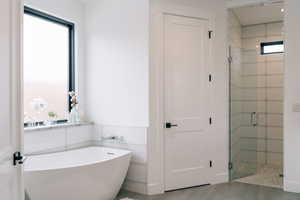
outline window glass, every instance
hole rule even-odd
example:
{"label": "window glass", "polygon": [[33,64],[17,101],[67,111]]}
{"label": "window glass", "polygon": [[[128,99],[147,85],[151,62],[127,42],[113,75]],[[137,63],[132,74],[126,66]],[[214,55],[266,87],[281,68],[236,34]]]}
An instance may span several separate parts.
{"label": "window glass", "polygon": [[284,51],[284,45],[282,41],[277,41],[279,42],[275,42],[263,43],[261,45],[262,50],[262,54],[268,54],[283,53]]}
{"label": "window glass", "polygon": [[70,41],[69,36],[69,27],[61,25],[45,19],[31,15],[25,13],[24,18],[24,106],[25,122],[33,120],[37,122],[49,120],[49,116],[54,117],[58,120],[66,119],[69,106],[68,98],[69,84],[69,45]]}

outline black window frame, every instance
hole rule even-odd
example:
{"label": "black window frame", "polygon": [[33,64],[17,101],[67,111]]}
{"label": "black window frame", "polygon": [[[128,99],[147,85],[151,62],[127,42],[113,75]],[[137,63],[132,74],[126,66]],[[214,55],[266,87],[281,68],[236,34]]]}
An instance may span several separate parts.
{"label": "black window frame", "polygon": [[261,45],[261,55],[266,55],[277,54],[284,53],[284,51],[280,52],[276,52],[266,53],[264,51],[264,47],[268,46],[279,45],[284,45],[284,41],[275,41],[273,42],[262,42]]}
{"label": "black window frame", "polygon": [[[69,73],[68,80],[68,84],[69,92],[75,91],[75,24],[66,20],[46,13],[32,8],[27,6],[24,6],[24,14],[30,15],[34,17],[35,17],[48,21],[67,27],[69,31],[69,56],[68,61],[69,59],[69,65],[68,69]],[[72,108],[71,105],[70,97],[67,93],[68,99],[68,109],[70,112]],[[57,124],[61,123],[65,123],[69,120],[66,119],[64,120],[60,120],[56,121]],[[42,125],[45,123],[43,122],[36,122],[36,125]],[[25,123],[24,122],[24,126],[26,127],[29,125]]]}

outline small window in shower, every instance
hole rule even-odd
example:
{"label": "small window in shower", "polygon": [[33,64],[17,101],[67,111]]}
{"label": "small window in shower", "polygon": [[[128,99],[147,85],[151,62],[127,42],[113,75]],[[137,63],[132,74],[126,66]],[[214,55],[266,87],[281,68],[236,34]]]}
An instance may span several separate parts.
{"label": "small window in shower", "polygon": [[282,41],[277,41],[273,42],[267,42],[261,43],[261,53],[262,55],[275,54],[280,53],[284,53],[284,42]]}

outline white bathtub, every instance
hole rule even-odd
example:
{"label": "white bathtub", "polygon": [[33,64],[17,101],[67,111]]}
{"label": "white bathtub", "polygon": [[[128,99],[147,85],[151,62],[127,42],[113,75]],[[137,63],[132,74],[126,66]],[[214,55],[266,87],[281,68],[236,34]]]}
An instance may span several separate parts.
{"label": "white bathtub", "polygon": [[63,152],[28,157],[25,163],[24,169],[25,173],[25,187],[31,200],[113,200],[119,191],[124,180],[128,169],[131,156],[131,152],[117,149],[98,147],[89,147],[86,148]]}

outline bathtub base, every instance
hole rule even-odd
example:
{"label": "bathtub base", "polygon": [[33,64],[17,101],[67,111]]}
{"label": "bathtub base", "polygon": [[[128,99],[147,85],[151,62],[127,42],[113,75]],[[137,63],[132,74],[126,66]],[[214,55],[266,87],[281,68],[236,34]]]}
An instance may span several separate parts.
{"label": "bathtub base", "polygon": [[61,169],[34,171],[25,172],[25,186],[31,200],[113,200],[118,193],[125,178],[128,168],[130,160],[130,155],[128,154],[114,159],[84,166]]}

